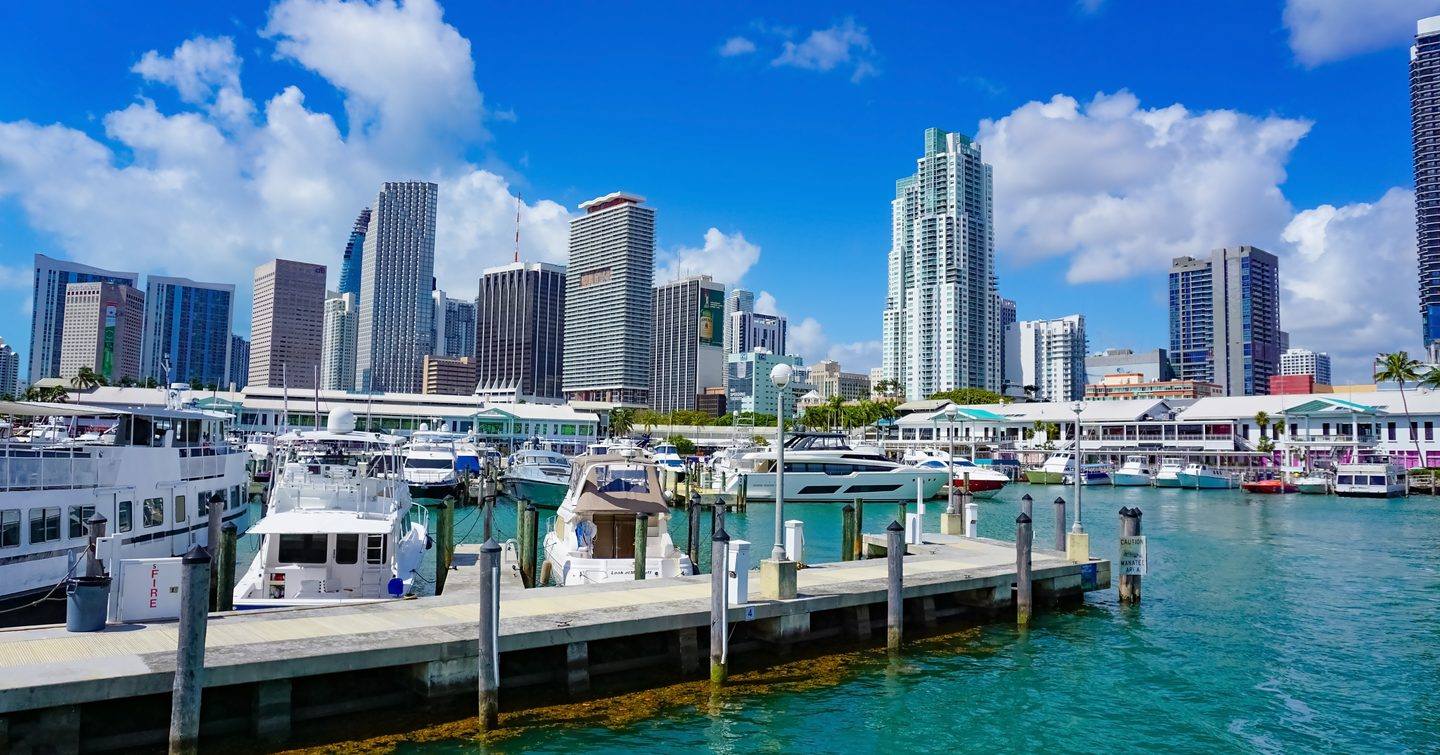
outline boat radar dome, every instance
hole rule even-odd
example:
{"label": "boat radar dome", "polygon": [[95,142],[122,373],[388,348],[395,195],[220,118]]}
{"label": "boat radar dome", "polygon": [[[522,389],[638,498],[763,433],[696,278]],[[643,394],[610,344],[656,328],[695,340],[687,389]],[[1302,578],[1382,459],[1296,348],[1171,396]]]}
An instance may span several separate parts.
{"label": "boat radar dome", "polygon": [[332,410],[328,416],[327,425],[327,431],[334,433],[341,434],[353,432],[356,426],[356,419],[352,410],[344,407],[339,407]]}

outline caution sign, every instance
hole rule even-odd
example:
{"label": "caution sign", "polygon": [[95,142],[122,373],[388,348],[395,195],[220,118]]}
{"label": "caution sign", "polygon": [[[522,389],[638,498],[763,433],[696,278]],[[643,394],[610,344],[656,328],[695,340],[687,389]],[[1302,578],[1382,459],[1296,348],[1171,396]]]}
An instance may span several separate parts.
{"label": "caution sign", "polygon": [[1125,576],[1144,576],[1147,572],[1147,548],[1145,535],[1137,536],[1122,536],[1119,540],[1120,549],[1119,555],[1120,575]]}

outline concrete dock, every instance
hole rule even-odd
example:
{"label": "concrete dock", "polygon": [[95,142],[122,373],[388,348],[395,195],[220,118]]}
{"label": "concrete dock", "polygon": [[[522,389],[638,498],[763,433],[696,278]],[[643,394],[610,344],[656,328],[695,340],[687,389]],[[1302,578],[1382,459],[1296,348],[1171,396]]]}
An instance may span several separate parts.
{"label": "concrete dock", "polygon": [[[205,708],[202,714],[202,737],[251,738],[257,749],[284,743],[296,723],[406,705],[422,699],[475,694],[478,605],[476,546],[460,546],[444,596],[364,605],[211,614],[206,642]],[[502,590],[500,632],[502,707],[509,708],[504,691],[527,687],[559,699],[588,694],[594,679],[633,683],[636,670],[667,680],[703,677],[709,625],[710,576],[699,576],[576,587]],[[175,664],[176,624],[170,622],[113,626],[98,634],[70,634],[62,626],[0,630],[0,752],[71,752],[153,747],[165,743],[165,717]],[[743,665],[748,647],[816,647],[828,641],[875,642],[885,634],[886,562],[881,559],[815,565],[798,571],[799,597],[784,601],[756,600],[730,608],[733,658]],[[1015,571],[1014,543],[929,535],[922,544],[908,546],[904,567],[905,619],[919,630],[950,620],[993,617],[1010,609]],[[1036,550],[1033,558],[1034,590],[1039,606],[1080,599],[1084,592],[1110,586],[1110,563],[1099,559],[1076,565],[1057,552]],[[866,552],[883,552],[883,539],[866,535]]]}

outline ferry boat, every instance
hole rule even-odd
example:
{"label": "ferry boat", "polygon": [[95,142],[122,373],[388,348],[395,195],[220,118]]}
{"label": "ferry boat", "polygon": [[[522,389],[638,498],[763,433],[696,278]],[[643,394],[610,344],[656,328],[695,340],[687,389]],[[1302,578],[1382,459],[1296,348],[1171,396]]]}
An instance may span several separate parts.
{"label": "ferry boat", "polygon": [[41,429],[0,443],[0,606],[23,604],[50,593],[77,568],[89,543],[85,523],[96,512],[107,520],[106,534],[114,537],[114,558],[126,559],[180,556],[196,544],[207,545],[209,502],[217,495],[225,500],[221,518],[228,522],[242,519],[246,510],[247,464],[253,457],[243,446],[230,446],[224,429],[231,415],[169,407],[118,409],[32,402],[0,402],[0,412],[19,423],[30,420]]}
{"label": "ferry boat", "polygon": [[1111,483],[1116,486],[1148,486],[1152,484],[1152,474],[1147,456],[1126,456],[1122,466],[1111,475]]}
{"label": "ferry boat", "polygon": [[1051,455],[1041,467],[1025,470],[1026,481],[1033,484],[1061,484],[1066,476],[1074,471],[1074,459],[1070,453]]}
{"label": "ferry boat", "polygon": [[[1110,468],[1109,464],[1097,463],[1081,465],[1081,484],[1086,486],[1095,485],[1111,485]],[[1074,485],[1075,479],[1073,471],[1067,474],[1061,479],[1064,485]]]}
{"label": "ferry boat", "polygon": [[1155,487],[1181,487],[1180,474],[1186,469],[1186,462],[1179,458],[1164,458],[1159,469],[1154,478],[1153,483]]}
{"label": "ferry boat", "polygon": [[1235,480],[1231,475],[1209,467],[1204,464],[1192,463],[1186,465],[1178,475],[1179,487],[1198,489],[1229,489],[1235,487]]}
{"label": "ferry boat", "polygon": [[262,537],[254,558],[233,589],[236,609],[374,602],[400,598],[412,592],[413,583],[429,544],[422,508],[412,504],[408,484],[384,472],[400,451],[393,437],[354,430],[354,414],[342,407],[331,411],[326,430],[292,432],[277,439],[275,475],[266,514],[245,533]]}
{"label": "ferry boat", "polygon": [[637,518],[640,514],[648,515],[644,566],[646,579],[694,574],[694,567],[688,556],[677,549],[669,533],[670,511],[663,498],[657,466],[632,448],[620,454],[578,457],[574,462],[570,486],[544,539],[543,580],[566,586],[635,580],[635,549]]}
{"label": "ferry boat", "polygon": [[1381,458],[1371,458],[1349,463],[1336,464],[1334,491],[1336,495],[1344,497],[1385,497],[1405,495],[1407,471],[1402,465]]}
{"label": "ferry boat", "polygon": [[526,449],[516,452],[510,456],[503,480],[511,496],[534,502],[538,507],[554,509],[562,504],[570,484],[571,464],[568,458],[557,452],[545,450]]}

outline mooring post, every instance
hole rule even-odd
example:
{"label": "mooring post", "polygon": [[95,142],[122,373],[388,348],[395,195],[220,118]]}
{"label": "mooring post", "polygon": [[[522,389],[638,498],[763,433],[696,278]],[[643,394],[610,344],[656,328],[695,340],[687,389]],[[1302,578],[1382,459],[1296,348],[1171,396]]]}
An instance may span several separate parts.
{"label": "mooring post", "polygon": [[233,611],[233,596],[235,576],[237,537],[237,528],[234,522],[225,522],[221,527],[220,545],[215,562],[215,568],[217,575],[215,580],[216,588],[215,602],[217,611]]}
{"label": "mooring post", "polygon": [[534,587],[536,574],[535,565],[536,556],[534,543],[538,534],[533,530],[537,529],[538,511],[533,502],[523,501],[520,511],[520,517],[517,526],[522,584],[527,588]]}
{"label": "mooring post", "polygon": [[853,547],[852,560],[860,560],[864,558],[863,531],[863,499],[858,498],[854,500],[855,510],[854,518],[855,534],[853,542]]}
{"label": "mooring post", "polygon": [[903,633],[903,559],[905,548],[903,541],[904,527],[897,521],[893,521],[886,529],[887,540],[887,647],[891,652],[900,650]]}
{"label": "mooring post", "polygon": [[847,503],[842,509],[842,528],[841,551],[841,561],[847,561],[854,560],[856,529],[854,518],[855,514],[855,508],[853,504]]}
{"label": "mooring post", "polygon": [[687,533],[686,550],[696,574],[700,573],[698,557],[700,532],[699,519],[700,508],[697,495],[692,494],[689,498],[687,506]]}
{"label": "mooring post", "polygon": [[497,496],[493,493],[482,497],[483,515],[484,519],[483,524],[483,541],[490,541],[493,537],[493,525],[494,511]]}
{"label": "mooring post", "polygon": [[641,512],[635,516],[634,539],[634,580],[642,580],[646,579],[646,552],[648,540],[649,514]]}
{"label": "mooring post", "polygon": [[727,674],[727,599],[729,567],[728,563],[729,537],[722,525],[712,537],[710,642],[710,677],[712,685],[724,684]]}
{"label": "mooring post", "polygon": [[204,677],[204,660],[208,601],[210,590],[211,557],[204,548],[195,545],[182,557],[182,572],[176,665],[172,687],[172,702],[169,735],[169,752],[173,755],[180,753],[196,753],[198,748],[201,700]]}
{"label": "mooring post", "polygon": [[499,653],[499,623],[500,545],[492,538],[487,538],[480,549],[479,568],[479,598],[480,602],[478,660],[479,725],[482,732],[493,731],[498,725]]}
{"label": "mooring post", "polygon": [[748,503],[748,475],[743,473],[741,475],[739,492],[737,498],[736,507],[737,511],[745,511]]}
{"label": "mooring post", "polygon": [[86,560],[84,570],[84,575],[90,577],[104,577],[105,567],[98,558],[97,541],[106,536],[107,520],[97,509],[85,523],[88,542],[88,546],[85,556]]}
{"label": "mooring post", "polygon": [[1021,513],[1033,519],[1033,498],[1027,493],[1021,497],[1020,506]]}
{"label": "mooring post", "polygon": [[[1122,572],[1118,584],[1119,599],[1121,603],[1135,604],[1141,602],[1141,575],[1127,575]],[[1119,513],[1120,521],[1120,537],[1135,537],[1141,535],[1141,520],[1142,512],[1137,508],[1122,508]]]}
{"label": "mooring post", "polygon": [[[206,541],[205,548],[213,560],[218,552],[220,530],[223,519],[223,512],[225,499],[222,494],[217,493],[208,497],[206,510],[207,516]],[[207,586],[207,596],[208,610],[218,610],[217,590],[218,570],[211,568],[210,582]]]}
{"label": "mooring post", "polygon": [[1054,546],[1055,551],[1066,552],[1066,533],[1065,529],[1066,513],[1066,503],[1063,497],[1057,496],[1053,502],[1055,513],[1055,520],[1056,524]]}
{"label": "mooring post", "polygon": [[1033,530],[1031,517],[1022,511],[1016,518],[1017,529],[1016,542],[1016,594],[1015,599],[1017,624],[1021,626],[1029,626],[1033,605],[1031,563]]}

